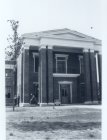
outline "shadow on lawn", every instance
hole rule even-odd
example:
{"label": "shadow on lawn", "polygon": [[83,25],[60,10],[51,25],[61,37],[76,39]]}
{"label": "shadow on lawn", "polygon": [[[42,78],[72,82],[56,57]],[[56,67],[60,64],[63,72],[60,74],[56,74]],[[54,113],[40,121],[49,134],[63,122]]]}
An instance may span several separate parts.
{"label": "shadow on lawn", "polygon": [[101,127],[101,123],[99,122],[89,122],[85,123],[77,122],[48,122],[44,121],[44,122],[33,121],[33,122],[28,121],[24,121],[19,124],[13,123],[12,122],[12,126],[16,129],[23,131],[49,131],[61,129],[68,130],[73,130],[71,131],[76,130],[83,130],[90,129],[99,128]]}

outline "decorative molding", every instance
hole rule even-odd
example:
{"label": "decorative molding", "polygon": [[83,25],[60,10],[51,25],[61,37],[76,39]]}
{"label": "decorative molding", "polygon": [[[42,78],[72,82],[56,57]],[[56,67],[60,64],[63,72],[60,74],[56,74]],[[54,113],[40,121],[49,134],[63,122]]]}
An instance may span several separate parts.
{"label": "decorative molding", "polygon": [[[84,34],[80,33],[76,31],[74,31],[67,29],[63,29],[59,30],[60,29],[56,30],[53,30],[42,32],[38,35],[38,33],[28,33],[21,36],[24,38],[28,38],[26,39],[31,38],[37,40],[39,40],[43,38],[51,38],[55,40],[56,39],[63,39],[70,40],[74,40],[78,41],[78,40],[82,41],[93,42],[100,44],[101,44],[101,41],[97,39],[95,39]],[[67,35],[71,34],[72,36],[71,37],[67,36],[61,36],[59,35],[64,33],[65,34],[69,34]],[[72,37],[73,36],[75,37]]]}
{"label": "decorative molding", "polygon": [[58,57],[64,57],[68,59],[68,54],[55,54],[56,60],[57,58]]}
{"label": "decorative molding", "polygon": [[59,73],[53,73],[53,77],[77,77],[81,75],[79,74],[71,74]]}
{"label": "decorative molding", "polygon": [[72,82],[70,81],[59,81],[58,84],[72,84]]}
{"label": "decorative molding", "polygon": [[46,49],[46,45],[40,45],[40,49]]}

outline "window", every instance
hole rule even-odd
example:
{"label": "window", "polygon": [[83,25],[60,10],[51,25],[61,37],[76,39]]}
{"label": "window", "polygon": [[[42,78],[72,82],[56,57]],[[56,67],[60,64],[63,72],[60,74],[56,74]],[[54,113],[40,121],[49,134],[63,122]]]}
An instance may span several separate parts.
{"label": "window", "polygon": [[81,56],[83,55],[79,56],[80,66],[80,74],[83,74],[84,72],[84,65],[83,60],[83,56]]}
{"label": "window", "polygon": [[68,55],[60,54],[56,54],[56,72],[59,73],[67,73],[67,63]]}
{"label": "window", "polygon": [[39,54],[37,53],[33,53],[34,63],[34,72],[38,72],[39,62]]}
{"label": "window", "polygon": [[10,98],[11,96],[11,87],[9,86],[7,87],[6,88],[6,98]]}
{"label": "window", "polygon": [[5,72],[5,76],[7,77],[11,77],[12,76],[12,72],[9,68],[9,71],[8,68]]}

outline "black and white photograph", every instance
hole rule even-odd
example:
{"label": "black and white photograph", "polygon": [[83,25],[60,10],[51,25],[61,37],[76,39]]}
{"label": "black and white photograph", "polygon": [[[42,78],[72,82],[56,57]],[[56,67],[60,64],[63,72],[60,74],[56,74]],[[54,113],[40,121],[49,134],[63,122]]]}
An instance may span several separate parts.
{"label": "black and white photograph", "polygon": [[1,29],[3,40],[0,38],[0,42],[3,43],[1,58],[4,66],[1,79],[3,79],[1,85],[3,85],[1,92],[3,89],[2,101],[5,108],[0,111],[4,113],[4,125],[0,125],[5,129],[5,140],[79,140],[102,140],[102,55],[103,57],[102,48],[102,25],[101,21],[102,17],[101,12],[101,0],[7,0],[9,1],[4,0],[0,6],[1,10],[0,14],[1,18],[1,22],[4,28]]}

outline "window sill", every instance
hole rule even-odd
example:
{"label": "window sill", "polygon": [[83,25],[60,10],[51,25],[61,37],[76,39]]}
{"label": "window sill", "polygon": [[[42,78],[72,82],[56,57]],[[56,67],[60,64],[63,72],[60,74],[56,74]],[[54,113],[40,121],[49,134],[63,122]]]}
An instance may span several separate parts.
{"label": "window sill", "polygon": [[53,77],[77,77],[81,75],[79,74],[73,74],[61,73],[53,73]]}

